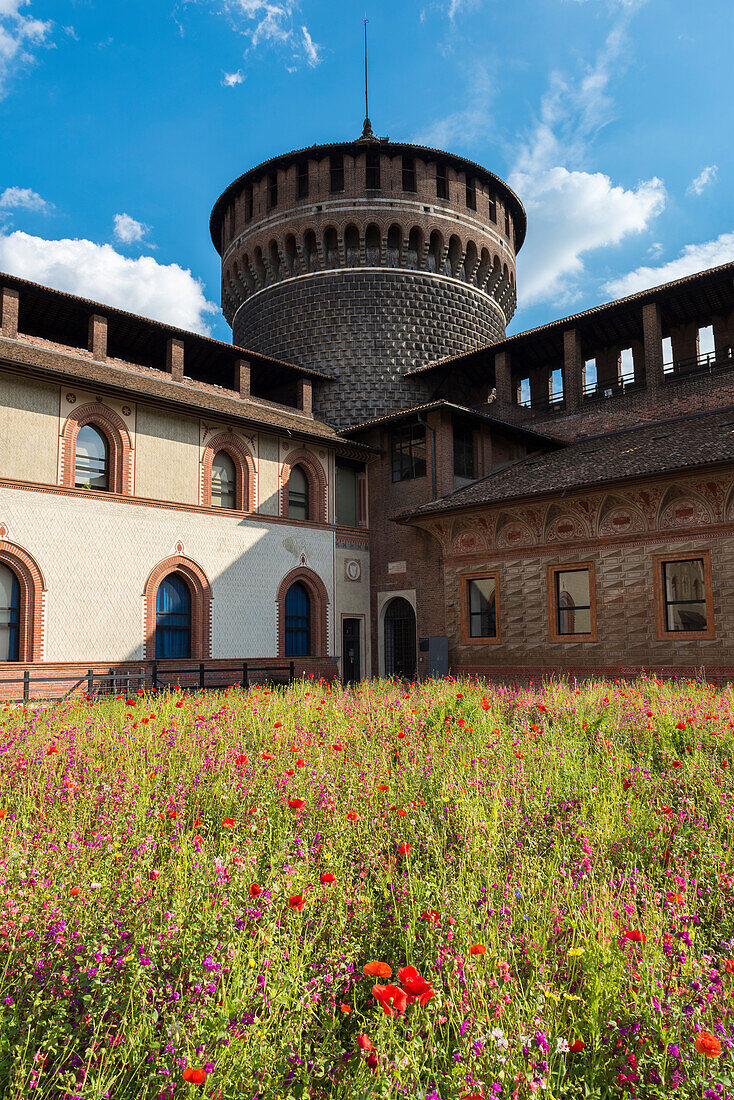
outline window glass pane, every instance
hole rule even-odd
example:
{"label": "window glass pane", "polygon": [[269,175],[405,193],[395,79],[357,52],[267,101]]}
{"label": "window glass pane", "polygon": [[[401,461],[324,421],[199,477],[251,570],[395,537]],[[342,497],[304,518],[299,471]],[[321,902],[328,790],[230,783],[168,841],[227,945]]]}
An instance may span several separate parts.
{"label": "window glass pane", "polygon": [[694,632],[707,630],[707,618],[705,582],[703,558],[663,563],[663,579],[664,589],[666,629],[671,632],[680,631]]}
{"label": "window glass pane", "polygon": [[403,429],[397,430],[392,434],[392,470],[394,482],[425,476],[426,472],[426,452],[425,425],[410,425]]}
{"label": "window glass pane", "polygon": [[288,514],[291,518],[307,520],[309,516],[308,485],[306,475],[300,466],[294,466],[289,477],[288,488]]}
{"label": "window glass pane", "polygon": [[20,592],[19,583],[15,574],[6,566],[0,564],[0,661],[13,661],[18,660],[19,643],[19,626]]}
{"label": "window glass pane", "polygon": [[445,164],[438,164],[436,171],[436,185],[437,197],[443,199],[448,199],[448,187],[447,170]]}
{"label": "window glass pane", "polygon": [[212,465],[212,495],[211,502],[212,506],[232,509],[236,508],[236,473],[234,461],[225,451],[220,451],[215,455]]}
{"label": "window glass pane", "polygon": [[310,654],[310,598],[305,586],[300,582],[295,582],[287,592],[285,602],[285,656],[306,656]]}
{"label": "window glass pane", "polygon": [[713,326],[706,326],[698,329],[697,337],[698,341],[698,352],[699,356],[706,356],[713,355],[715,350],[715,346],[713,330]]}
{"label": "window glass pane", "polygon": [[472,426],[468,423],[459,421],[454,424],[454,475],[460,477],[473,478],[475,474],[474,467],[474,434]]}
{"label": "window glass pane", "polygon": [[626,348],[621,350],[620,355],[620,374],[622,381],[627,382],[634,380],[634,364],[632,348]]}
{"label": "window glass pane", "polygon": [[339,192],[344,190],[344,177],[343,154],[335,154],[330,159],[330,188],[331,192]]}
{"label": "window glass pane", "polygon": [[379,150],[374,148],[368,148],[366,155],[366,189],[380,189],[380,159]]}
{"label": "window glass pane", "polygon": [[590,579],[588,569],[556,572],[556,595],[558,630],[559,635],[591,633],[590,597]]}
{"label": "window glass pane", "polygon": [[358,481],[356,469],[338,466],[336,471],[337,477],[336,486],[337,502],[337,522],[344,525],[357,526],[357,487]]}
{"label": "window glass pane", "polygon": [[108,448],[107,441],[103,434],[91,425],[85,425],[78,432],[76,443],[75,487],[99,490],[108,490]]}
{"label": "window glass pane", "polygon": [[190,594],[188,586],[181,576],[174,573],[164,578],[158,589],[156,605],[156,659],[190,657]]}
{"label": "window glass pane", "polygon": [[470,637],[496,637],[495,578],[479,578],[468,582],[470,633]]}

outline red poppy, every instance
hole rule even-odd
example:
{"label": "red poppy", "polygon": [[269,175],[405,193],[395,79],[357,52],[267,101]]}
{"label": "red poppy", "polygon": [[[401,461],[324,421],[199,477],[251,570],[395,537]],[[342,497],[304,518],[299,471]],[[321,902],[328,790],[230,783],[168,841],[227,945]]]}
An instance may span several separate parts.
{"label": "red poppy", "polygon": [[202,823],[202,820],[198,817],[194,820],[193,825],[193,827],[197,828],[201,827]]}
{"label": "red poppy", "polygon": [[305,905],[305,898],[300,894],[289,897],[288,902],[289,907],[298,911],[301,912]]}
{"label": "red poppy", "polygon": [[207,1074],[204,1068],[193,1068],[189,1067],[183,1071],[183,1080],[193,1084],[203,1084],[206,1082]]}
{"label": "red poppy", "polygon": [[632,782],[626,779],[622,781],[623,790],[629,790],[632,786]]}
{"label": "red poppy", "polygon": [[263,893],[263,887],[257,883],[253,883],[249,886],[248,891],[250,898],[255,898],[259,896]]}
{"label": "red poppy", "polygon": [[430,909],[421,913],[421,919],[427,920],[435,925],[439,923],[440,919],[440,915],[437,910]]}
{"label": "red poppy", "polygon": [[645,943],[647,939],[646,935],[644,932],[637,930],[626,930],[624,934],[626,939],[638,943]]}
{"label": "red poppy", "polygon": [[340,743],[335,743],[331,746],[334,751],[342,751],[343,745]]}
{"label": "red poppy", "polygon": [[149,873],[149,878],[154,881],[160,876],[160,871],[157,869],[152,869]]}
{"label": "red poppy", "polygon": [[408,1003],[408,994],[397,986],[393,984],[388,984],[383,986],[377,985],[373,986],[372,993],[381,1005],[384,1014],[390,1016],[404,1012]]}
{"label": "red poppy", "polygon": [[695,1038],[695,1048],[698,1053],[703,1055],[708,1058],[716,1058],[720,1056],[722,1052],[722,1048],[718,1039],[712,1034],[708,1032],[699,1032]]}
{"label": "red poppy", "polygon": [[366,1052],[372,1051],[374,1048],[369,1038],[366,1034],[358,1034],[356,1037],[356,1042],[360,1049]]}
{"label": "red poppy", "polygon": [[491,705],[488,699],[487,699],[483,697],[481,701],[481,705],[483,710],[489,710]]}
{"label": "red poppy", "polygon": [[401,855],[409,855],[410,851],[410,844],[406,842],[402,842],[398,848],[398,853]]}
{"label": "red poppy", "polygon": [[462,1095],[461,1100],[485,1100],[483,1093],[468,1093]]}
{"label": "red poppy", "polygon": [[378,785],[378,790],[382,791],[386,791],[389,789],[388,784],[387,784],[383,782]]}
{"label": "red poppy", "polygon": [[341,1003],[340,1008],[341,1012],[345,1014],[352,1014],[352,1007],[345,1003]]}
{"label": "red poppy", "polygon": [[6,816],[7,812],[6,808],[2,808],[1,810],[0,808],[0,820],[1,820]]}
{"label": "red poppy", "polygon": [[70,896],[75,897],[79,896],[80,892],[81,892],[79,887],[75,886],[70,889]]}
{"label": "red poppy", "polygon": [[235,763],[239,766],[245,766],[249,763],[247,756],[240,754],[235,759]]}
{"label": "red poppy", "polygon": [[232,828],[235,824],[234,820],[230,817],[226,817],[222,819],[222,825],[227,828]]}
{"label": "red poppy", "polygon": [[273,754],[271,754],[267,752],[263,752],[262,751],[261,756],[263,760],[269,760],[273,759]]}
{"label": "red poppy", "polygon": [[472,955],[484,955],[486,952],[486,946],[479,944],[475,944],[470,947],[469,952]]}
{"label": "red poppy", "polygon": [[672,893],[668,892],[667,897],[668,903],[672,905],[685,906],[685,899],[683,894],[679,893]]}
{"label": "red poppy", "polygon": [[48,749],[46,755],[49,756],[54,754],[58,754],[59,750],[54,744],[51,744]]}
{"label": "red poppy", "polygon": [[295,810],[299,810],[303,809],[305,805],[305,801],[299,798],[295,798],[288,801],[289,807]]}
{"label": "red poppy", "polygon": [[348,811],[347,816],[348,820],[352,821],[357,820],[358,815],[357,815],[355,811],[352,810]]}
{"label": "red poppy", "polygon": [[682,762],[678,760],[674,760],[671,766],[675,769],[681,769],[683,766]]}
{"label": "red poppy", "polygon": [[376,960],[367,963],[363,968],[363,975],[373,977],[389,978],[392,974],[392,970],[388,963]]}
{"label": "red poppy", "polygon": [[569,1052],[574,1053],[579,1053],[585,1049],[585,1042],[582,1040],[576,1040],[571,1044],[569,1046]]}
{"label": "red poppy", "polygon": [[412,966],[407,966],[398,970],[398,978],[408,995],[409,1003],[413,1003],[417,999],[421,1005],[424,1005],[436,994],[431,984],[421,977],[417,970]]}
{"label": "red poppy", "polygon": [[734,973],[734,959],[729,958],[724,961],[724,965],[727,972]]}
{"label": "red poppy", "polygon": [[320,880],[320,884],[326,884],[331,883],[335,881],[335,877],[331,872],[326,872],[321,875]]}

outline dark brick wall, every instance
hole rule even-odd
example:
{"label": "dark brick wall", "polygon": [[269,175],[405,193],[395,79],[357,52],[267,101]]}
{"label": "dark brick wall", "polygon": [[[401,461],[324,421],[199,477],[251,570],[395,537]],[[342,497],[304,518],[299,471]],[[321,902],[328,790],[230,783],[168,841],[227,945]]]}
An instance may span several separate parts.
{"label": "dark brick wall", "polygon": [[399,381],[402,374],[415,366],[504,338],[505,322],[500,310],[488,295],[468,285],[420,273],[352,270],[320,273],[279,283],[247,300],[238,310],[234,326],[234,341],[239,345],[333,374],[335,383],[319,386],[314,396],[314,415],[341,427],[417,404],[429,398],[434,381]]}

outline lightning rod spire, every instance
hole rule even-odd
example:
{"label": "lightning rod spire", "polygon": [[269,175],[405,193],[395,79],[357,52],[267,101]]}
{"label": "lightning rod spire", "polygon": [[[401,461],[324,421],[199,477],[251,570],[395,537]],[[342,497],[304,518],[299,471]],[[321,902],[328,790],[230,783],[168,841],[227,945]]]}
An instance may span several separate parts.
{"label": "lightning rod spire", "polygon": [[369,116],[368,93],[368,62],[367,39],[367,25],[368,21],[365,14],[364,21],[364,61],[365,83],[365,117],[362,138],[369,139],[373,137],[373,132]]}

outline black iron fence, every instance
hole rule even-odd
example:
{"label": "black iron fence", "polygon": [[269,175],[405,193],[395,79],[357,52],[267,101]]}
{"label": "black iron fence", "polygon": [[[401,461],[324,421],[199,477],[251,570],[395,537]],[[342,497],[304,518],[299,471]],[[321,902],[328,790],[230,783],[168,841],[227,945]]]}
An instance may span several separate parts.
{"label": "black iron fence", "polygon": [[[295,661],[270,665],[251,665],[244,661],[232,666],[208,666],[202,661],[197,668],[189,666],[176,668],[167,665],[162,666],[155,660],[152,665],[152,687],[156,690],[162,686],[170,686],[170,681],[165,684],[165,678],[173,676],[176,683],[182,675],[184,679],[195,679],[195,685],[202,689],[208,686],[227,686],[237,681],[245,689],[249,688],[252,678],[260,682],[260,674],[267,674],[262,678],[273,683],[291,683],[295,678]],[[216,674],[220,679],[218,684],[207,683],[207,674]],[[221,676],[230,676],[225,685],[221,682]],[[231,678],[232,674],[236,674],[236,681]],[[190,683],[182,686],[192,686]]]}

